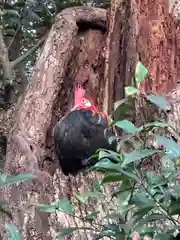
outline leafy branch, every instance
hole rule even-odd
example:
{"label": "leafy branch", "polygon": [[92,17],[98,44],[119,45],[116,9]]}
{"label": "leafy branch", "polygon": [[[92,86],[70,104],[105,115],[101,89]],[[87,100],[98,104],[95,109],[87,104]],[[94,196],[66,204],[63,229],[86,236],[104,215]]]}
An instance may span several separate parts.
{"label": "leafy branch", "polygon": [[40,45],[44,42],[47,37],[48,34],[46,34],[40,38],[32,48],[31,48],[24,54],[10,63],[11,68],[14,68],[28,57],[35,51],[39,48]]}

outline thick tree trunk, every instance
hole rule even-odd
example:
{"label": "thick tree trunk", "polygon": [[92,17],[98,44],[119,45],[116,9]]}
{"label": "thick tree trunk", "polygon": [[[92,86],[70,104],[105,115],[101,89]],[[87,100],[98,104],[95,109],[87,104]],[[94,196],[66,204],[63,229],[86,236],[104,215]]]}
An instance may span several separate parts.
{"label": "thick tree trunk", "polygon": [[113,103],[123,98],[124,98],[124,87],[128,85],[133,85],[134,83],[133,79],[135,66],[137,57],[136,48],[135,22],[135,15],[133,14],[133,10],[130,0],[124,2],[113,0],[111,3],[111,7],[108,15],[108,19],[109,29],[106,44],[105,72],[105,93],[106,97],[104,103],[105,108],[107,112],[111,113],[113,109]]}
{"label": "thick tree trunk", "polygon": [[[64,114],[72,103],[73,87],[75,82],[80,81],[86,85],[88,89],[93,90],[94,98],[99,91],[102,94],[98,94],[100,102],[103,92],[102,90],[103,82],[102,74],[103,72],[103,63],[101,55],[101,47],[103,39],[103,32],[98,28],[105,30],[106,15],[106,11],[102,9],[88,8],[84,7],[78,8],[67,9],[57,16],[55,23],[50,32],[41,55],[37,63],[33,78],[24,95],[17,106],[17,112],[13,127],[9,135],[5,168],[5,173],[10,174],[14,174],[25,171],[35,172],[38,176],[38,180],[12,186],[2,191],[1,196],[10,202],[12,207],[13,221],[21,231],[24,239],[55,239],[55,230],[60,227],[69,225],[69,221],[72,221],[72,226],[74,220],[68,218],[62,214],[53,214],[39,213],[35,208],[29,206],[44,203],[50,203],[60,198],[66,198],[69,193],[67,186],[67,180],[58,169],[54,176],[54,169],[49,167],[49,159],[54,160],[52,141],[52,130],[54,125]],[[86,32],[81,23],[88,22],[97,29]],[[81,188],[82,184],[81,175],[75,180],[74,189]],[[3,218],[1,221],[1,227],[9,219]],[[1,229],[2,239],[8,239]],[[86,177],[86,185],[90,181],[90,177]],[[78,31],[78,25],[82,28]]]}
{"label": "thick tree trunk", "polygon": [[140,59],[147,68],[148,68],[152,82],[150,86],[153,92],[166,93],[170,91],[175,87],[180,74],[179,69],[179,60],[180,62],[179,53],[179,24],[176,20],[175,17],[170,14],[170,10],[169,1],[162,0],[152,1],[146,2],[148,1],[136,1],[138,2],[135,6],[137,10],[137,42],[138,52]]}
{"label": "thick tree trunk", "polygon": [[[163,95],[164,97],[166,96],[172,106],[171,111],[168,115],[167,119],[169,124],[174,128],[174,133],[180,133],[179,111],[179,83],[177,86],[180,76],[180,69],[179,65],[180,61],[180,53],[179,55],[180,48],[179,44],[180,40],[180,33],[179,35],[180,28],[179,22],[176,18],[177,13],[178,9],[178,2],[175,1],[174,3],[163,0],[152,1],[146,2],[148,1],[134,1],[134,6],[136,10],[137,28],[136,26],[137,40],[137,46],[139,57],[142,63],[147,67],[149,72],[150,78],[143,86],[143,91],[148,92],[156,92]],[[153,113],[148,109],[145,113],[148,121],[149,117],[151,121],[153,116],[154,117]]]}

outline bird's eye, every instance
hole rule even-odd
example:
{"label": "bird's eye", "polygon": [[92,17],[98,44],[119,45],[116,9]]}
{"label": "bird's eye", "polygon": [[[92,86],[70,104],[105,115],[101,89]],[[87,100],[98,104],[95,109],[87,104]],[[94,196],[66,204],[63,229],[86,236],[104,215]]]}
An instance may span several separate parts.
{"label": "bird's eye", "polygon": [[82,102],[86,107],[91,107],[92,104],[91,103],[88,99],[83,99]]}

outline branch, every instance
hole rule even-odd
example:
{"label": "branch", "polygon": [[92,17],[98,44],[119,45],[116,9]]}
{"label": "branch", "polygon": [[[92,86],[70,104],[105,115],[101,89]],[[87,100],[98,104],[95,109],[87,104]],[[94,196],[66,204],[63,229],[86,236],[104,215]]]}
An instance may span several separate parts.
{"label": "branch", "polygon": [[11,63],[10,63],[8,55],[8,50],[5,44],[2,32],[2,30],[0,27],[0,64],[2,65],[4,80],[4,85],[10,84],[11,86],[13,78],[12,69]]}
{"label": "branch", "polygon": [[47,34],[46,34],[38,40],[36,44],[23,55],[13,61],[12,60],[10,64],[12,69],[14,68],[23,61],[35,51],[45,40],[47,36]]}
{"label": "branch", "polygon": [[17,35],[21,28],[21,26],[19,26],[16,31],[10,42],[8,46],[8,50],[10,48],[14,41]]}

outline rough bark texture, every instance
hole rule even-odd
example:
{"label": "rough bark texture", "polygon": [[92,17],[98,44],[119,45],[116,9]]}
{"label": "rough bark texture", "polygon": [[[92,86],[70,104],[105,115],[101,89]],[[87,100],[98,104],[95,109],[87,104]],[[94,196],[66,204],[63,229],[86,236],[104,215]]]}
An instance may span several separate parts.
{"label": "rough bark texture", "polygon": [[[68,193],[67,180],[60,172],[59,168],[54,175],[55,167],[50,168],[48,159],[54,159],[51,149],[52,145],[52,129],[56,121],[60,119],[68,109],[71,104],[72,96],[72,92],[74,81],[80,81],[87,84],[87,87],[93,89],[95,95],[102,87],[102,80],[101,71],[96,74],[96,68],[99,68],[102,61],[100,53],[103,34],[101,31],[93,30],[87,33],[79,32],[77,24],[82,24],[83,21],[88,22],[92,21],[97,25],[105,26],[106,14],[105,10],[84,7],[80,8],[66,9],[56,17],[56,21],[50,32],[41,55],[37,63],[33,78],[24,95],[17,105],[17,113],[14,124],[9,135],[5,168],[5,172],[9,174],[14,174],[25,171],[35,172],[38,176],[38,180],[11,186],[1,192],[1,198],[4,198],[10,202],[13,209],[13,219],[17,226],[21,231],[24,239],[55,239],[55,230],[63,226],[73,225],[74,221],[60,213],[54,214],[39,213],[33,205],[52,202],[60,198],[67,198]],[[82,177],[81,175],[74,180],[72,178],[72,184],[75,189],[82,187]],[[8,219],[2,218],[1,221],[1,227]],[[7,239],[7,236],[1,231],[2,239]],[[86,176],[86,183],[90,182],[90,177]]]}
{"label": "rough bark texture", "polygon": [[137,43],[138,51],[140,59],[150,72],[150,76],[152,81],[151,86],[153,92],[157,92],[166,93],[172,90],[176,86],[177,80],[179,77],[179,60],[180,62],[179,53],[179,24],[176,20],[174,16],[170,15],[169,10],[170,9],[168,1],[160,0],[156,1],[154,0],[152,1],[135,1],[138,3],[135,4],[137,16]]}
{"label": "rough bark texture", "polygon": [[123,98],[124,96],[124,87],[128,85],[133,85],[133,76],[135,67],[136,59],[136,46],[135,25],[134,16],[130,0],[126,1],[118,1],[115,0],[111,2],[111,7],[107,17],[109,17],[108,22],[109,26],[107,39],[106,42],[105,70],[105,95],[104,108],[109,114],[113,109],[113,103]]}
{"label": "rough bark texture", "polygon": [[[180,75],[180,69],[179,65],[180,61],[180,53],[179,55],[180,48],[179,44],[180,40],[180,27],[179,22],[176,18],[180,12],[178,1],[173,1],[156,0],[152,1],[134,1],[133,5],[135,10],[136,21],[137,48],[138,52],[140,61],[147,67],[149,72],[150,78],[142,87],[143,91],[148,92],[156,92],[163,95],[164,97],[166,96],[172,106],[171,111],[168,115],[168,122],[175,130],[178,134],[180,131],[179,113],[180,111],[178,106],[179,92],[179,84],[177,85]],[[154,113],[148,109],[145,112],[146,118],[150,120],[154,117]],[[141,114],[141,120],[143,119]]]}

